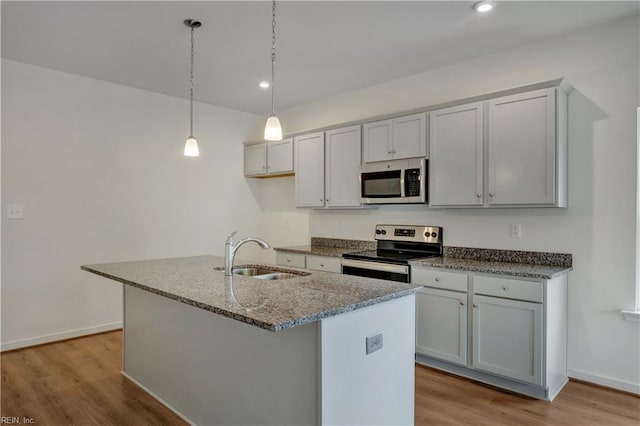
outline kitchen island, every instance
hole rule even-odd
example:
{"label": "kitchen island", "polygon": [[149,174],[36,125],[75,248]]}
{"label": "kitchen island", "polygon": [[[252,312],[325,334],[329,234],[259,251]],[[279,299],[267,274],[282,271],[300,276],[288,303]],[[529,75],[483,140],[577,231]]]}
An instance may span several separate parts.
{"label": "kitchen island", "polygon": [[222,258],[210,256],[191,257],[81,266],[84,270],[124,283],[124,352],[123,373],[191,423],[204,425],[213,424],[413,424],[414,406],[415,293],[421,286],[307,270],[289,270],[297,274],[292,279],[262,280],[247,276],[224,277]]}

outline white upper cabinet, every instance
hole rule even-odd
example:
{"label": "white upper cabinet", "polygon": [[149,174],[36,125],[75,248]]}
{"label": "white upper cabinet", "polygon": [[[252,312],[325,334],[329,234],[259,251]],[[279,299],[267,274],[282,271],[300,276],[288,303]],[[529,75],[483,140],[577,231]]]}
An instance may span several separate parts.
{"label": "white upper cabinet", "polygon": [[293,161],[293,138],[288,138],[280,141],[264,142],[255,144],[245,145],[244,150],[244,174],[248,177],[259,177],[280,175],[293,173],[294,168]]}
{"label": "white upper cabinet", "polygon": [[324,191],[324,133],[321,132],[294,137],[295,150],[295,190],[296,206],[301,207],[323,207],[325,202]]}
{"label": "white upper cabinet", "polygon": [[269,174],[293,172],[294,167],[293,164],[293,138],[288,138],[280,141],[276,141],[268,142],[267,147],[267,156],[268,162],[267,171]]}
{"label": "white upper cabinet", "polygon": [[363,147],[364,157],[364,162],[384,161],[392,159],[392,150],[393,124],[392,120],[385,120],[371,123],[367,123],[363,125],[364,133]]}
{"label": "white upper cabinet", "polygon": [[556,89],[550,88],[490,100],[488,108],[489,121],[488,132],[488,205],[552,205],[556,203],[557,197],[556,189],[558,174],[556,165],[557,159],[556,108]]}
{"label": "white upper cabinet", "polygon": [[247,145],[244,148],[244,172],[245,176],[254,176],[266,174],[267,166],[267,148],[266,143],[259,143],[261,144]]}
{"label": "white upper cabinet", "polygon": [[403,117],[364,124],[363,127],[364,131],[363,146],[364,162],[386,161],[388,160],[421,157],[425,157],[427,153],[426,122],[426,113],[421,113]]}
{"label": "white upper cabinet", "polygon": [[325,135],[325,201],[327,207],[360,207],[360,191],[359,168],[361,161],[361,126],[357,125],[345,128],[327,131]]}
{"label": "white upper cabinet", "polygon": [[484,162],[483,149],[483,108],[481,102],[477,102],[430,112],[429,163],[429,201],[432,206],[466,206],[483,205],[483,166]]}
{"label": "white upper cabinet", "polygon": [[563,86],[558,86],[500,97],[430,112],[429,165],[429,193],[430,205],[436,207],[471,207],[475,206],[494,207],[567,207],[567,95]]}
{"label": "white upper cabinet", "polygon": [[360,196],[359,167],[361,163],[361,126],[351,126],[320,133],[299,136],[295,138],[295,152],[296,176],[295,180],[296,202],[296,207],[326,207],[331,208],[360,207]]}

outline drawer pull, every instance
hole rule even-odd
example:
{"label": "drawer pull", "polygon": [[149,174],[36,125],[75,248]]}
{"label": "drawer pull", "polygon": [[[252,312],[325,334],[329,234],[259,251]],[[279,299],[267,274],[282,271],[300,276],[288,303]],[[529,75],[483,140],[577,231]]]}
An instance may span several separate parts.
{"label": "drawer pull", "polygon": [[509,289],[509,287],[505,285],[506,286],[502,286],[502,290],[504,291],[508,291]]}
{"label": "drawer pull", "polygon": [[320,265],[321,267],[325,267],[325,266],[322,262]]}
{"label": "drawer pull", "polygon": [[461,306],[464,306],[465,305],[464,301],[460,300],[462,301],[459,302]]}
{"label": "drawer pull", "polygon": [[474,303],[473,306],[473,308],[478,308],[478,304],[476,303]]}
{"label": "drawer pull", "polygon": [[286,259],[287,262],[291,262],[291,259],[289,258]]}
{"label": "drawer pull", "polygon": [[477,193],[476,196],[477,198],[481,198],[481,194],[479,193]]}
{"label": "drawer pull", "polygon": [[435,277],[435,282],[439,282],[441,280],[437,277]]}

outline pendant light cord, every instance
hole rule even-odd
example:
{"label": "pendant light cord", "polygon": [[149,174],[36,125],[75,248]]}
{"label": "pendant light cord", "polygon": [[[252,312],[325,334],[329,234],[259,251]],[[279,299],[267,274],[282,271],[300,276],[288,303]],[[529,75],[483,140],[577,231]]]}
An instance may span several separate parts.
{"label": "pendant light cord", "polygon": [[194,41],[195,43],[194,34],[194,28],[195,27],[191,26],[191,45],[190,56],[191,54],[190,63],[190,137],[194,136],[193,135],[193,104],[194,82]]}
{"label": "pendant light cord", "polygon": [[275,30],[276,26],[276,0],[273,0],[272,7],[272,39],[271,62],[271,69],[272,77],[271,81],[272,113],[271,115],[275,115],[274,92],[275,80],[275,76],[276,44],[276,34]]}

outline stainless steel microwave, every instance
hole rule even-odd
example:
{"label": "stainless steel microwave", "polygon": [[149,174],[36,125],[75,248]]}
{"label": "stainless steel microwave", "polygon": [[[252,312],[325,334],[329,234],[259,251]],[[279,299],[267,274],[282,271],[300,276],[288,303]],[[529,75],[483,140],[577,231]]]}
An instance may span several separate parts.
{"label": "stainless steel microwave", "polygon": [[426,182],[428,173],[428,160],[423,158],[412,158],[414,159],[396,160],[363,164],[360,168],[361,204],[391,204],[424,203],[428,202],[427,186]]}

